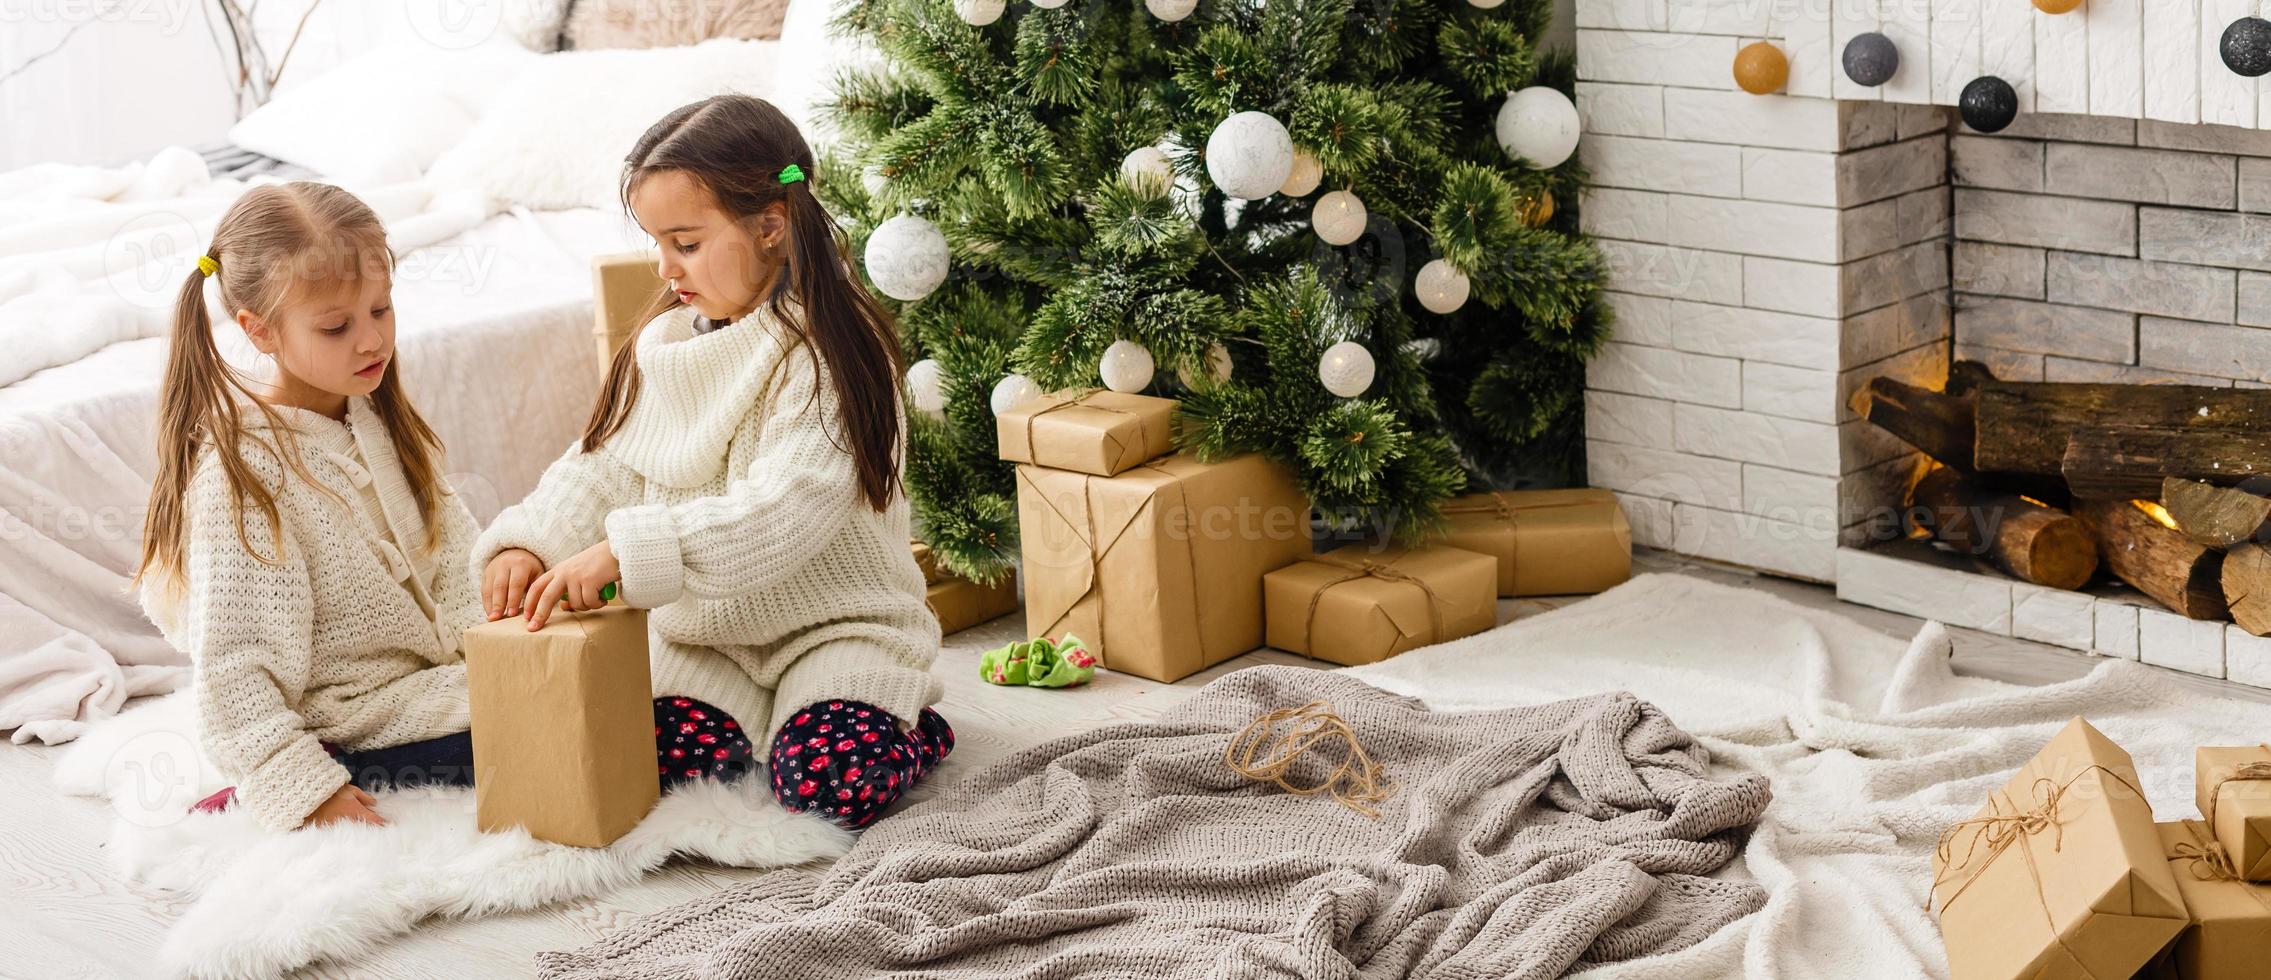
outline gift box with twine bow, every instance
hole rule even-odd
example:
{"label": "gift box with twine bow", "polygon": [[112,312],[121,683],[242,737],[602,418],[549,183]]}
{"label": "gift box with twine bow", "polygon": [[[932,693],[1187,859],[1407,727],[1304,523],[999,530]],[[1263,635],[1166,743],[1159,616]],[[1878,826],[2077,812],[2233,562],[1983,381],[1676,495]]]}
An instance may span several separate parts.
{"label": "gift box with twine bow", "polygon": [[[2271,881],[2271,744],[2239,747],[2199,747],[2196,751],[2196,801],[2200,812],[2241,878],[2252,881]],[[2271,976],[2271,962],[2267,962],[2264,973]]]}
{"label": "gift box with twine bow", "polygon": [[1271,647],[1349,666],[1377,662],[1418,647],[1478,633],[1495,625],[1497,562],[1489,556],[1447,546],[1411,547],[1397,546],[1375,551],[1353,546],[1299,561],[1264,576],[1266,641]]}
{"label": "gift box with twine bow", "polygon": [[1932,898],[1940,919],[1951,980],[2103,980],[2132,977],[2188,925],[2187,913],[2129,754],[2078,716],[2055,736],[1972,817],[1946,829],[1933,856]]}
{"label": "gift box with twine bow", "polygon": [[1033,398],[997,416],[998,455],[1003,460],[1110,477],[1172,452],[1179,404],[1176,400],[1099,389],[1053,393]]}
{"label": "gift box with twine bow", "polygon": [[2271,971],[2271,886],[2242,880],[2208,827],[2198,820],[2157,823],[2156,827],[2179,890],[2188,909],[2191,924],[2142,976],[2160,980],[2254,980]]}
{"label": "gift box with twine bow", "polygon": [[1312,553],[1308,500],[1284,468],[1258,455],[1241,455],[1209,464],[1180,453],[1107,477],[1031,465],[1017,466],[1018,502],[1028,636],[1059,639],[1068,632],[1081,636],[1107,669],[1172,682],[1262,645],[1262,578],[1266,573]]}
{"label": "gift box with twine bow", "polygon": [[1451,530],[1441,543],[1497,558],[1497,591],[1500,596],[1594,594],[1626,581],[1630,575],[1631,530],[1614,494],[1601,488],[1485,492],[1452,499],[1442,506]]}

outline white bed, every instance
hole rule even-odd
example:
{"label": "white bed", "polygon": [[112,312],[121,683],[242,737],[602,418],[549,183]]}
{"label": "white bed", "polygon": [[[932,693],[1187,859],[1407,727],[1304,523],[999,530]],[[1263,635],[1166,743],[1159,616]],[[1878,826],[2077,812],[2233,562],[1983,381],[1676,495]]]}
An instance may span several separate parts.
{"label": "white bed", "polygon": [[[419,47],[373,50],[279,97],[230,133],[235,143],[327,175],[372,201],[396,239],[400,366],[408,389],[447,445],[447,477],[481,521],[528,492],[545,465],[571,443],[596,391],[591,259],[651,245],[614,200],[621,155],[640,131],[671,107],[725,90],[772,97],[810,133],[813,102],[850,47],[825,35],[827,0],[792,3],[782,41],[711,41],[685,48],[544,53],[487,45],[458,52]],[[175,290],[221,211],[245,185],[209,178],[196,155],[176,149],[124,168],[37,167],[0,174],[0,729],[17,741],[66,742],[134,696],[172,691],[187,682],[187,658],[162,641],[128,592],[155,455],[152,427],[166,347],[164,320]],[[225,326],[219,332],[235,360],[252,358]]]}

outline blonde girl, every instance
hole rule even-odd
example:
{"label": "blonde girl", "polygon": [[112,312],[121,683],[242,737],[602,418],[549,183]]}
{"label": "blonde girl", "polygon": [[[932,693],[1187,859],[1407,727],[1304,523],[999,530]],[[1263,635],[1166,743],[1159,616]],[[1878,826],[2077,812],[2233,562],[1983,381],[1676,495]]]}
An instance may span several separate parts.
{"label": "blonde girl", "polygon": [[[395,364],[392,261],[379,220],[363,202],[334,186],[302,182],[255,187],[231,207],[178,295],[157,429],[159,466],[151,493],[138,581],[143,605],[171,642],[191,656],[200,741],[233,785],[192,808],[212,812],[241,803],[268,830],[341,822],[385,823],[368,789],[427,782],[471,783],[468,702],[458,636],[484,618],[465,558],[478,527],[441,478],[441,444],[404,393]],[[209,278],[233,324],[276,368],[268,379],[249,378],[223,361],[204,297]]]}

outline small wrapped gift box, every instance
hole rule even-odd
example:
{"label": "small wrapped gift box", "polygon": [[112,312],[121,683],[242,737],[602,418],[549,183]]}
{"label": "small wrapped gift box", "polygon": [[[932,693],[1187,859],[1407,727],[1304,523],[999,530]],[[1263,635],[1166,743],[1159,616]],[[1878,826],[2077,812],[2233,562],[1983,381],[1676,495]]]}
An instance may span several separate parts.
{"label": "small wrapped gift box", "polygon": [[[2196,804],[2241,878],[2252,881],[2271,881],[2271,744],[2239,747],[2199,747],[2196,751]],[[2271,976],[2271,965],[2266,965],[2266,973]]]}
{"label": "small wrapped gift box", "polygon": [[1253,453],[1206,464],[1187,454],[1175,454],[1108,478],[1026,464],[1016,469],[1028,636],[1056,639],[1076,633],[1109,670],[1171,682],[1255,649],[1263,643],[1262,580],[1265,574],[1312,553],[1308,501],[1285,468]]}
{"label": "small wrapped gift box", "polygon": [[1011,573],[994,585],[982,585],[950,575],[928,586],[926,599],[929,606],[939,621],[942,634],[951,634],[1017,611],[1019,604],[1015,575]]}
{"label": "small wrapped gift box", "polygon": [[1271,647],[1349,666],[1378,662],[1411,649],[1477,633],[1496,624],[1497,562],[1490,556],[1445,546],[1398,547],[1376,551],[1352,546],[1293,563],[1264,576],[1264,600],[1267,619],[1266,641]]}
{"label": "small wrapped gift box", "polygon": [[2188,925],[2187,913],[2129,754],[2081,718],[2075,718],[1993,795],[1977,815],[1947,828],[1932,860],[1932,896],[1939,915],[1951,980],[2077,980],[2132,977]]}
{"label": "small wrapped gift box", "polygon": [[2271,886],[2240,880],[2207,825],[2197,821],[2163,822],[2155,825],[2192,923],[2144,975],[2161,980],[2255,980],[2271,973]]}
{"label": "small wrapped gift box", "polygon": [[1097,389],[1053,393],[1033,398],[998,416],[998,457],[1009,461],[1101,476],[1115,475],[1172,452],[1179,404],[1176,400]]}
{"label": "small wrapped gift box", "polygon": [[478,826],[486,832],[519,826],[538,839],[576,846],[604,847],[641,821],[658,799],[646,611],[619,604],[584,613],[558,612],[538,631],[531,634],[520,616],[468,628],[463,637],[471,711]]}
{"label": "small wrapped gift box", "polygon": [[1600,488],[1486,492],[1452,499],[1442,507],[1451,529],[1443,544],[1496,557],[1498,595],[1517,596],[1597,593],[1627,580],[1630,575],[1631,534],[1629,524],[1613,494]]}
{"label": "small wrapped gift box", "polygon": [[923,574],[926,585],[935,585],[952,577],[937,564],[935,557],[929,546],[919,541],[910,542],[911,552]]}

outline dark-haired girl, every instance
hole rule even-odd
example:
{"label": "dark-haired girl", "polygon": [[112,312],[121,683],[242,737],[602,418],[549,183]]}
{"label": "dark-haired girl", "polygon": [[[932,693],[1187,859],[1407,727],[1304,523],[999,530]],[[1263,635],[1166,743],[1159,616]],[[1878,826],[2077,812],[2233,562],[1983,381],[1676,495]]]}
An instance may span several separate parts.
{"label": "dark-haired girl", "polygon": [[814,196],[815,162],[804,138],[777,108],[759,98],[724,95],[677,109],[650,128],[628,155],[622,189],[626,209],[659,245],[658,273],[669,282],[646,323],[616,354],[581,439],[549,468],[528,498],[501,514],[470,554],[490,619],[521,615],[537,630],[556,608],[597,609],[603,586],[618,581],[624,603],[649,609],[658,777],[666,787],[695,778],[734,778],[754,769],[763,750],[775,796],[791,810],[811,811],[849,828],[865,827],[951,750],[953,734],[931,705],[943,690],[928,670],[939,646],[939,626],[925,604],[924,579],[909,550],[909,510],[900,479],[905,440],[901,361],[892,319],[860,285],[840,229]]}

